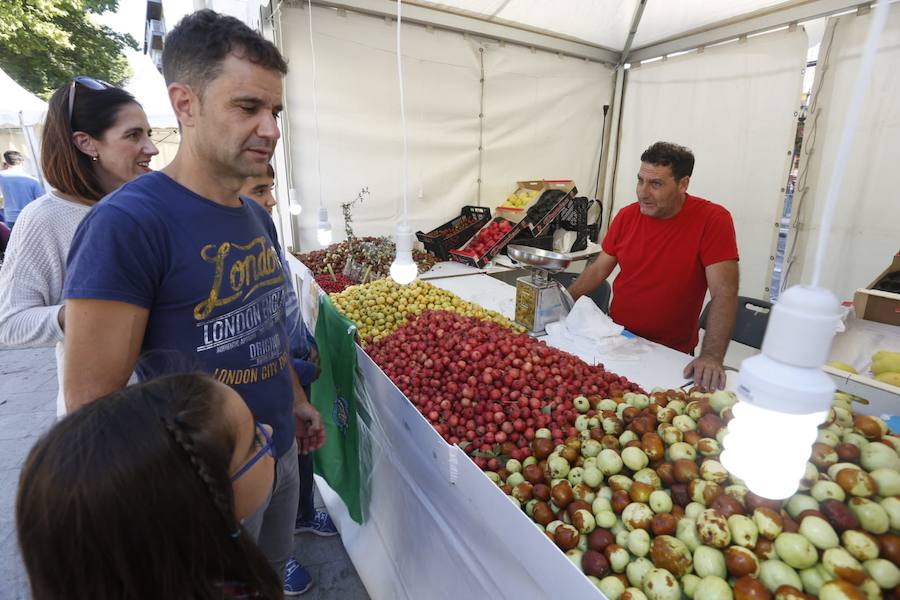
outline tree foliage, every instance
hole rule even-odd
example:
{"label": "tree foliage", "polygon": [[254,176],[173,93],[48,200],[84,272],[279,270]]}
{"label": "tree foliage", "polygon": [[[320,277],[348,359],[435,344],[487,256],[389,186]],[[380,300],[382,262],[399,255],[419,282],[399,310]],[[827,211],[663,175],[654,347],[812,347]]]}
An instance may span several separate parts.
{"label": "tree foliage", "polygon": [[0,5],[0,66],[23,87],[45,99],[73,76],[82,74],[102,79],[116,85],[124,83],[131,74],[127,60],[122,51],[125,46],[137,49],[137,43],[131,35],[118,33],[91,20],[89,13],[97,14],[118,9],[118,0],[1,0]]}

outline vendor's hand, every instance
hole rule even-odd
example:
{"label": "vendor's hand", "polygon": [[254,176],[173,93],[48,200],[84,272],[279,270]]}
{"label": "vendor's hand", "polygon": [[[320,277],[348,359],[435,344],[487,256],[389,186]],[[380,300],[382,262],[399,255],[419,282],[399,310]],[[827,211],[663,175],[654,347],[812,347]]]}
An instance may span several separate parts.
{"label": "vendor's hand", "polygon": [[322,447],[325,441],[326,435],[321,416],[317,410],[309,402],[305,401],[295,403],[293,412],[294,414],[296,430],[296,436],[299,452],[304,455],[309,453]]}
{"label": "vendor's hand", "polygon": [[701,355],[689,363],[685,368],[683,374],[685,378],[692,379],[697,387],[702,391],[710,392],[724,388],[726,380],[725,371],[722,361],[710,356],[705,355]]}

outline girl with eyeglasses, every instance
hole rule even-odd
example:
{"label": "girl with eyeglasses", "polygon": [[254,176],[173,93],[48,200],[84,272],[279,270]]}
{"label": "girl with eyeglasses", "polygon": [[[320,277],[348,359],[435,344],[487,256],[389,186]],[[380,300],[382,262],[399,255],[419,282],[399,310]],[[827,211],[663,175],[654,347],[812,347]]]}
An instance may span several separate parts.
{"label": "girl with eyeglasses", "polygon": [[282,584],[240,522],[264,506],[273,488],[274,462],[270,427],[255,422],[247,406],[234,390],[205,375],[172,375],[131,386],[84,406],[57,423],[31,450],[21,474],[16,507],[17,535],[35,598],[74,599],[273,599],[282,599]]}
{"label": "girl with eyeglasses", "polygon": [[27,205],[18,217],[14,233],[10,238],[0,273],[0,345],[23,347],[56,345],[59,386],[57,415],[65,414],[63,395],[63,338],[65,315],[62,296],[67,255],[77,226],[96,202],[125,183],[149,171],[149,160],[159,152],[150,140],[151,131],[145,113],[133,96],[121,89],[87,77],[76,77],[58,89],[50,99],[42,136],[42,170],[53,190]]}

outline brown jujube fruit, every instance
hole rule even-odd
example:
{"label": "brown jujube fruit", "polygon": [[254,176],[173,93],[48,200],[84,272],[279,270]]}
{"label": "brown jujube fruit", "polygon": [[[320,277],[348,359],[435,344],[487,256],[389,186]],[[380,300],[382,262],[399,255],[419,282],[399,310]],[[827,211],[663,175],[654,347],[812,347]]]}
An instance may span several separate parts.
{"label": "brown jujube fruit", "polygon": [[840,443],[835,447],[835,451],[837,452],[840,462],[845,462],[857,464],[859,463],[861,453],[859,447],[853,444],[847,443]]}
{"label": "brown jujube fruit", "polygon": [[542,501],[539,501],[534,505],[532,514],[534,521],[544,526],[545,526],[554,520],[554,515],[548,504]]}
{"label": "brown jujube fruit", "polygon": [[539,461],[546,459],[553,451],[553,443],[550,439],[544,438],[535,438],[532,443],[532,447],[535,458]]}
{"label": "brown jujube fruit", "polygon": [[590,513],[592,510],[591,505],[583,500],[573,500],[565,509],[570,518],[574,515],[577,510],[582,509],[586,510]]}
{"label": "brown jujube fruit", "polygon": [[590,438],[596,441],[601,442],[603,438],[606,434],[601,427],[594,427],[590,429]]}
{"label": "brown jujube fruit", "polygon": [[673,467],[670,463],[665,462],[655,467],[655,471],[659,477],[662,484],[666,487],[670,488],[675,483]]}
{"label": "brown jujube fruit", "polygon": [[564,524],[557,527],[554,533],[554,540],[558,547],[565,551],[569,550],[575,547],[578,543],[580,535],[578,531],[573,526]]}
{"label": "brown jujube fruit", "polygon": [[612,499],[610,500],[614,513],[621,514],[625,507],[632,502],[632,501],[627,491],[622,490],[618,490],[613,493]]}
{"label": "brown jujube fruit", "polygon": [[533,485],[532,492],[532,496],[542,501],[547,502],[550,498],[550,489],[548,485],[541,483]]}
{"label": "brown jujube fruit", "polygon": [[860,525],[859,521],[855,514],[843,503],[835,499],[826,499],[820,503],[819,509],[824,514],[826,519],[835,529],[839,533],[849,529],[859,529]]}
{"label": "brown jujube fruit", "polygon": [[756,546],[754,548],[754,553],[762,560],[766,560],[776,558],[773,541],[760,537],[757,542]]}
{"label": "brown jujube fruit", "polygon": [[800,590],[790,585],[782,585],[775,590],[775,600],[815,600],[814,596],[807,595]]}
{"label": "brown jujube fruit", "polygon": [[795,533],[799,531],[799,523],[789,516],[786,512],[782,511],[783,532],[791,533]]}
{"label": "brown jujube fruit", "polygon": [[561,509],[565,509],[573,499],[573,491],[569,482],[565,480],[556,484],[551,490],[551,497],[555,505]]}
{"label": "brown jujube fruit", "polygon": [[810,458],[810,462],[816,466],[820,471],[824,471],[830,466],[834,464],[838,461],[838,455],[834,448],[823,443],[817,442],[812,445],[812,452]]}
{"label": "brown jujube fruit", "polygon": [[681,458],[683,459],[678,459],[673,462],[673,476],[675,480],[680,483],[686,483],[692,480],[699,478],[699,469],[696,463],[689,459]]}
{"label": "brown jujube fruit", "polygon": [[630,498],[635,502],[648,503],[650,495],[654,490],[654,488],[648,484],[638,481],[634,481],[629,491]]}
{"label": "brown jujube fruit", "polygon": [[605,449],[610,449],[617,450],[621,447],[617,437],[609,434],[606,434],[599,440],[601,444]]}
{"label": "brown jujube fruit", "polygon": [[724,427],[724,424],[720,417],[713,413],[707,413],[701,417],[697,424],[701,436],[705,438],[715,438],[717,433]]}
{"label": "brown jujube fruit", "polygon": [[650,461],[654,461],[663,459],[665,455],[664,444],[661,438],[655,434],[646,434],[641,441],[642,448]]}
{"label": "brown jujube fruit", "polygon": [[537,464],[529,464],[523,468],[522,472],[525,479],[527,481],[533,485],[544,482],[544,475],[540,468]]}
{"label": "brown jujube fruit", "polygon": [[876,536],[880,547],[880,557],[890,561],[899,567],[900,567],[900,536],[890,533],[887,533]]}
{"label": "brown jujube fruit", "polygon": [[777,512],[781,510],[782,502],[777,500],[767,499],[757,495],[751,491],[749,491],[746,496],[745,503],[749,515],[756,508],[760,506],[765,506]]}
{"label": "brown jujube fruit", "polygon": [[687,506],[692,501],[686,483],[676,483],[671,486],[671,488],[673,503],[683,507]]}
{"label": "brown jujube fruit", "polygon": [[607,547],[615,542],[615,537],[609,530],[598,528],[588,534],[588,547],[592,550],[603,552]]}
{"label": "brown jujube fruit", "polygon": [[667,535],[675,535],[677,528],[677,521],[676,517],[669,513],[658,513],[652,518],[650,527],[654,536]]}
{"label": "brown jujube fruit", "polygon": [[772,595],[758,580],[748,576],[743,576],[736,580],[733,588],[734,596],[734,600],[772,600]]}
{"label": "brown jujube fruit", "polygon": [[710,507],[716,510],[727,518],[735,514],[742,515],[744,514],[744,510],[740,502],[733,497],[726,494],[722,494],[715,498],[710,505]]}
{"label": "brown jujube fruit", "polygon": [[588,549],[582,556],[582,569],[585,574],[594,576],[600,578],[604,577],[610,572],[610,567],[608,559],[600,552]]}
{"label": "brown jujube fruit", "polygon": [[735,577],[741,577],[754,574],[759,570],[759,561],[755,554],[748,549],[736,546],[730,546],[725,551],[725,557],[726,567],[729,573]]}
{"label": "brown jujube fruit", "polygon": [[702,436],[695,430],[684,432],[683,437],[683,441],[688,444],[695,448],[696,448]]}

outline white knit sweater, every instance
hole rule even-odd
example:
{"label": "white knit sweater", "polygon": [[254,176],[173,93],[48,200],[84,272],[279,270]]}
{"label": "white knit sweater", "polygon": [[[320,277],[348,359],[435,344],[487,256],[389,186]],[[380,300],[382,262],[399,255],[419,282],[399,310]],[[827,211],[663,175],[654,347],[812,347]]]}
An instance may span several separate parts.
{"label": "white knit sweater", "polygon": [[29,204],[21,211],[11,235],[0,274],[0,345],[20,347],[47,346],[57,344],[57,362],[60,391],[58,401],[58,413],[62,396],[62,347],[63,333],[58,322],[58,313],[63,301],[63,291],[68,251],[78,225],[90,210],[89,206],[72,202],[50,192]]}

